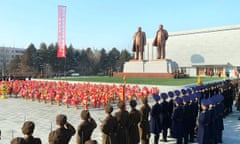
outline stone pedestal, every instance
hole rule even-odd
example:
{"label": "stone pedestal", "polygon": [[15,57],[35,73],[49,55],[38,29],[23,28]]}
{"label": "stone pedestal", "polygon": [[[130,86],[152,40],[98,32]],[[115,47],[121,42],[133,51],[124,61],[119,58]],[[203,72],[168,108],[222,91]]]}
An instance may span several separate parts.
{"label": "stone pedestal", "polygon": [[177,64],[176,63],[169,59],[157,59],[155,60],[148,61],[134,60],[130,60],[130,61],[125,63],[124,66],[124,73],[171,73],[177,68]]}
{"label": "stone pedestal", "polygon": [[125,63],[124,65],[124,69],[123,72],[134,72],[132,73],[139,72],[144,72],[144,64],[145,62],[141,60],[130,60],[130,61]]}
{"label": "stone pedestal", "polygon": [[175,69],[176,68],[173,62],[169,59],[158,59],[160,60],[156,60],[148,61],[145,65],[145,72],[152,73],[172,73]]}

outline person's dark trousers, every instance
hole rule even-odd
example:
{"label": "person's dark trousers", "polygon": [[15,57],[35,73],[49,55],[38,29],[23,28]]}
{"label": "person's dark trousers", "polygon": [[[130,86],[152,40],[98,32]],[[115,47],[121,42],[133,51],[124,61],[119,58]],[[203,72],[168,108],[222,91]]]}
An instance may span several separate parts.
{"label": "person's dark trousers", "polygon": [[177,138],[177,143],[175,144],[182,144],[182,138]]}
{"label": "person's dark trousers", "polygon": [[186,135],[185,133],[184,138],[184,144],[188,144],[188,138],[189,138],[187,133]]}
{"label": "person's dark trousers", "polygon": [[218,131],[217,138],[217,143],[222,143],[222,131],[220,131],[219,133]]}
{"label": "person's dark trousers", "polygon": [[217,141],[218,143],[222,143],[222,131],[220,131],[217,136]]}
{"label": "person's dark trousers", "polygon": [[167,141],[167,129],[163,130],[163,139],[166,143]]}
{"label": "person's dark trousers", "polygon": [[154,136],[154,144],[158,144],[159,138],[159,134],[157,135],[156,133]]}
{"label": "person's dark trousers", "polygon": [[188,142],[194,142],[194,130],[190,132],[190,141]]}

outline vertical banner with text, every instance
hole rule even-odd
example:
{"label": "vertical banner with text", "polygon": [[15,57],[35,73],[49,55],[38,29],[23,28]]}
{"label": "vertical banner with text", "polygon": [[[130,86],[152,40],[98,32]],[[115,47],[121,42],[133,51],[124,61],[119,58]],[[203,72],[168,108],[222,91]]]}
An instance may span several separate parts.
{"label": "vertical banner with text", "polygon": [[57,57],[60,58],[66,58],[66,47],[65,49],[66,41],[66,6],[59,5],[58,8],[58,44]]}

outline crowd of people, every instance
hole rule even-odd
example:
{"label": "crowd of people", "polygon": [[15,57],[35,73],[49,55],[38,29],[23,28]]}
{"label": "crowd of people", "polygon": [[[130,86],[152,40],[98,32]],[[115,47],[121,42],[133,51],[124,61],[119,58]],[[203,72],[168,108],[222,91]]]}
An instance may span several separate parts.
{"label": "crowd of people", "polygon": [[[143,96],[136,99],[137,97],[125,101],[117,100],[118,111],[113,114],[113,107],[110,101],[104,105],[106,116],[102,122],[100,127],[103,134],[102,139],[103,144],[150,144],[150,137],[153,136],[154,144],[158,144],[160,141],[160,134],[162,134],[163,141],[167,142],[169,137],[175,138],[178,144],[193,142],[197,142],[200,144],[213,144],[222,143],[222,131],[224,130],[223,119],[225,117],[232,112],[233,99],[238,93],[238,81],[231,81],[229,80],[210,84],[190,87],[185,89],[170,91],[166,93],[158,93],[158,92],[151,94],[154,102],[152,108],[148,103],[149,97]],[[89,111],[86,109],[81,112],[80,116],[82,120],[81,124],[75,129],[71,124],[67,122],[67,116],[60,114],[56,118],[57,129],[49,133],[49,144],[67,144],[73,135],[77,134],[77,143],[82,144],[97,143],[97,141],[91,139],[91,136],[97,126],[97,124],[91,116]],[[34,128],[34,123],[28,121],[23,124],[22,131],[24,135],[24,138],[17,137],[12,140],[11,144],[25,143],[37,144],[41,143],[41,140],[32,136]],[[142,103],[138,110],[136,107],[138,100]],[[126,109],[126,104],[129,104],[131,108],[128,112]]]}
{"label": "crowd of people", "polygon": [[[124,95],[127,100],[132,99],[132,97],[136,97],[138,99],[144,96],[147,96],[159,92],[159,88],[155,87],[150,88],[146,87],[141,88],[137,85],[132,86],[127,84],[126,86],[113,84],[101,84],[79,83],[58,82],[54,81],[38,81],[30,80],[26,81],[16,80],[14,81],[4,81],[0,82],[0,86],[4,85],[8,85],[8,93],[10,96],[19,97],[19,96],[25,99],[47,103],[70,106],[70,105],[76,107],[76,108],[81,107],[87,110],[89,107],[96,108],[104,107],[107,103],[110,103],[122,99],[123,93],[124,88]],[[1,90],[0,93],[1,95]]]}

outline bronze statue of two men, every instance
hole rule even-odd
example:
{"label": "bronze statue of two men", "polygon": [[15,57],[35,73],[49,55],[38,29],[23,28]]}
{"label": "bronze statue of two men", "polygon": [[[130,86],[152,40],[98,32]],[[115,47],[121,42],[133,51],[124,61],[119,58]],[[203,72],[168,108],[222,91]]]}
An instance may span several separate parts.
{"label": "bronze statue of two men", "polygon": [[[157,55],[158,53],[157,59],[165,59],[165,53],[166,53],[165,49],[166,41],[168,38],[168,34],[167,30],[163,29],[163,25],[162,24],[159,26],[159,30],[156,33],[156,35],[152,45],[157,47]],[[138,59],[143,60],[143,57],[144,47],[146,44],[146,37],[145,32],[142,31],[141,27],[138,27],[138,31],[134,34],[133,41],[133,52],[136,52],[136,57],[137,61]],[[140,55],[142,57],[139,57],[139,53]]]}

